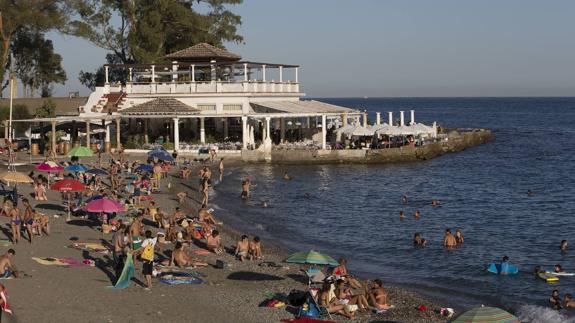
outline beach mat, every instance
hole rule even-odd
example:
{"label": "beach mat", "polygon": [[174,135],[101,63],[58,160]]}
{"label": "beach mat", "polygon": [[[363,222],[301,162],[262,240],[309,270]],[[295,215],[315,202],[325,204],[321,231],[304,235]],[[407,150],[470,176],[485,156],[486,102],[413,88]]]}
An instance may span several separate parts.
{"label": "beach mat", "polygon": [[173,272],[164,272],[159,277],[160,282],[168,285],[191,284],[201,284],[205,282],[194,273]]}
{"label": "beach mat", "polygon": [[7,247],[12,245],[12,241],[8,239],[0,239],[0,247]]}
{"label": "beach mat", "polygon": [[301,318],[293,319],[285,319],[281,320],[281,322],[294,323],[337,323],[333,321],[323,320],[314,319],[307,317],[299,317]]}
{"label": "beach mat", "polygon": [[79,250],[85,250],[97,252],[102,253],[107,253],[109,252],[108,248],[104,245],[100,243],[86,242],[74,242],[73,244],[68,246],[68,248],[71,248]]}
{"label": "beach mat", "polygon": [[45,257],[32,257],[33,260],[40,264],[45,265],[50,265],[66,267],[70,266],[75,267],[80,267],[85,266],[85,264],[73,258],[67,258]]}
{"label": "beach mat", "polygon": [[131,279],[133,278],[135,274],[135,270],[133,262],[133,258],[131,253],[127,253],[126,260],[121,274],[119,278],[114,286],[107,286],[107,288],[116,289],[124,289],[128,287]]}

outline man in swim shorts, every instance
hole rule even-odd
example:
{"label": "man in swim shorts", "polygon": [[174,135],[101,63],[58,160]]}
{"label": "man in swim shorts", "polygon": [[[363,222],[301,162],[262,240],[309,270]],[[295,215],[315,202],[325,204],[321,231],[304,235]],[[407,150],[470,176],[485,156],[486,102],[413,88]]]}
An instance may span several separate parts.
{"label": "man in swim shorts", "polygon": [[142,242],[141,236],[142,230],[142,223],[141,223],[143,215],[140,212],[136,217],[133,222],[130,226],[129,236],[132,243],[132,250],[136,250],[140,249]]}
{"label": "man in swim shorts", "polygon": [[9,278],[10,276],[14,276],[14,278],[18,278],[18,270],[17,270],[15,265],[12,263],[12,259],[15,254],[15,253],[14,249],[9,249],[4,255],[0,256],[0,277],[3,278]]}
{"label": "man in swim shorts", "polygon": [[457,243],[455,238],[451,232],[451,230],[450,229],[446,229],[444,237],[443,246],[447,248],[452,248],[456,247]]}

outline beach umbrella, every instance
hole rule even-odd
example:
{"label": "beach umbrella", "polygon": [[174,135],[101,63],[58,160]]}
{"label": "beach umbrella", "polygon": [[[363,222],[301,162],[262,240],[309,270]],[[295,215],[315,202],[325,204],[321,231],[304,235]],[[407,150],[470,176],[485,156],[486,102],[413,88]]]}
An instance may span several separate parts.
{"label": "beach umbrella", "polygon": [[124,206],[120,203],[109,199],[104,197],[104,198],[93,200],[87,204],[84,208],[87,212],[98,213],[107,213],[120,212],[124,212],[125,210]]}
{"label": "beach umbrella", "polygon": [[135,170],[136,172],[140,171],[145,172],[152,172],[153,170],[153,166],[148,164],[140,164]]}
{"label": "beach umbrella", "polygon": [[163,149],[156,149],[149,152],[148,151],[148,156],[152,158],[156,158],[165,161],[173,161],[174,159],[171,155],[170,153]]}
{"label": "beach umbrella", "polygon": [[34,181],[29,176],[23,173],[19,172],[4,172],[0,174],[0,180],[2,180],[8,183],[31,183]]}
{"label": "beach umbrella", "polygon": [[[53,172],[59,172],[65,169],[64,168],[64,167],[52,161],[48,161],[40,164],[35,167],[37,171],[38,170],[44,172],[52,173]],[[49,185],[50,176],[48,176],[48,183]]]}
{"label": "beach umbrella", "polygon": [[328,255],[323,254],[313,250],[306,252],[298,252],[291,255],[284,262],[293,263],[308,264],[325,265],[338,266],[339,264],[338,262]]}
{"label": "beach umbrella", "polygon": [[[55,183],[50,187],[51,189],[56,191],[65,192],[84,191],[86,188],[84,184],[76,180],[72,179],[65,179]],[[70,219],[70,194],[67,194],[68,200],[67,220],[69,221]]]}
{"label": "beach umbrella", "polygon": [[35,168],[40,171],[47,172],[58,172],[63,170],[65,168],[60,165],[52,161],[48,161],[37,165]]}
{"label": "beach umbrella", "polygon": [[93,156],[93,154],[92,150],[86,147],[82,146],[78,146],[70,150],[68,154],[69,157],[88,157]]}
{"label": "beach umbrella", "polygon": [[519,319],[513,315],[501,309],[492,307],[482,307],[484,306],[472,309],[460,315],[453,323],[520,323]]}
{"label": "beach umbrella", "polygon": [[93,169],[87,170],[86,173],[91,174],[98,176],[106,176],[110,174],[106,171],[102,169],[95,168]]}
{"label": "beach umbrella", "polygon": [[71,164],[73,165],[66,166],[65,169],[66,171],[79,172],[85,172],[89,169],[87,167],[81,164]]}

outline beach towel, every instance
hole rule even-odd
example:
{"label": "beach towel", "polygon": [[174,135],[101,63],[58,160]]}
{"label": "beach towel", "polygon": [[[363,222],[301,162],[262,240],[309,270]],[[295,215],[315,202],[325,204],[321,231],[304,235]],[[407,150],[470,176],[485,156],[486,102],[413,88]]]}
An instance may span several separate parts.
{"label": "beach towel", "polygon": [[0,298],[1,298],[3,302],[1,306],[3,311],[9,314],[13,314],[13,312],[10,308],[8,303],[6,290],[4,288],[4,291],[0,292]]}
{"label": "beach towel", "polygon": [[108,253],[108,250],[109,251],[107,247],[100,243],[82,242],[75,242],[71,245],[67,247],[79,250],[85,250],[97,252],[102,253]]}
{"label": "beach towel", "polygon": [[128,287],[131,279],[134,277],[135,273],[135,269],[134,267],[132,253],[127,253],[126,259],[122,272],[115,285],[113,286],[107,286],[107,288],[118,289],[124,289]]}
{"label": "beach towel", "polygon": [[193,273],[175,272],[166,272],[160,274],[159,278],[161,282],[168,285],[189,284],[201,284],[205,282]]}
{"label": "beach towel", "polygon": [[5,247],[10,246],[12,245],[12,241],[8,239],[0,239],[0,247]]}
{"label": "beach towel", "polygon": [[211,254],[211,252],[205,249],[195,249],[191,251],[193,254],[200,255],[207,255]]}
{"label": "beach towel", "polygon": [[282,322],[293,323],[337,323],[333,321],[323,320],[314,319],[307,317],[300,317],[302,318],[292,319],[283,319]]}

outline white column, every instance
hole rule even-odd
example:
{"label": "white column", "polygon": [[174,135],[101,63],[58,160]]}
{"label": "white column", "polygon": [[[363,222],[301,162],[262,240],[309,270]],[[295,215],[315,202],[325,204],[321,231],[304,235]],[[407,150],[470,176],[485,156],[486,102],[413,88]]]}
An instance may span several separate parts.
{"label": "white column", "polygon": [[299,67],[296,67],[295,70],[295,83],[299,83],[298,78],[299,71]]}
{"label": "white column", "polygon": [[262,65],[262,81],[265,82],[266,82],[266,65],[264,65],[266,64]]}
{"label": "white column", "polygon": [[174,148],[176,151],[179,150],[179,121],[178,117],[173,119],[174,123]]}
{"label": "white column", "polygon": [[109,84],[109,66],[105,66],[105,83],[108,84]]}
{"label": "white column", "polygon": [[86,120],[86,147],[90,149],[90,120]]}
{"label": "white column", "polygon": [[388,123],[391,127],[393,124],[393,112],[388,112]]}
{"label": "white column", "polygon": [[194,82],[195,82],[195,65],[191,65],[191,81]]}
{"label": "white column", "polygon": [[108,143],[111,141],[110,137],[111,139],[110,132],[110,124],[108,124],[106,125],[105,142]]}
{"label": "white column", "polygon": [[283,81],[283,66],[279,66],[279,82],[282,83]]}
{"label": "white column", "polygon": [[172,82],[176,82],[178,78],[177,69],[178,71],[177,61],[173,61],[172,64],[172,73],[173,71],[172,78]]}
{"label": "white column", "polygon": [[216,62],[215,60],[211,60],[210,63],[211,73],[210,78],[212,83],[213,82],[217,81],[217,76],[215,64]]}
{"label": "white column", "polygon": [[343,113],[345,114],[342,114],[342,127],[347,126],[348,124],[348,118],[347,113]]}
{"label": "white column", "polygon": [[400,126],[404,126],[405,125],[404,120],[404,111],[400,111]]}
{"label": "white column", "polygon": [[151,82],[154,83],[155,83],[155,65],[151,65]]}
{"label": "white column", "polygon": [[223,126],[224,140],[228,140],[227,139],[229,136],[229,130],[228,119],[226,118],[222,118],[223,122]]}
{"label": "white column", "polygon": [[322,149],[326,149],[326,145],[327,127],[327,120],[326,115],[322,115]]}
{"label": "white column", "polygon": [[381,114],[380,112],[376,112],[376,125],[382,124],[381,123]]}
{"label": "white column", "polygon": [[133,69],[131,66],[129,69],[129,82],[133,82]]}
{"label": "white column", "polygon": [[266,140],[270,140],[271,136],[270,135],[270,126],[271,120],[270,122],[270,117],[266,117],[265,120],[265,138]]}
{"label": "white column", "polygon": [[364,112],[363,115],[363,126],[366,127],[368,126],[368,119],[367,112]]}
{"label": "white column", "polygon": [[410,110],[410,122],[411,124],[415,124],[415,114],[414,110]]}
{"label": "white column", "polygon": [[[241,118],[242,122],[242,147],[243,149],[247,149],[247,118],[246,116],[242,116]],[[246,65],[248,64],[243,64]]]}
{"label": "white column", "polygon": [[232,82],[234,81],[234,67],[233,63],[230,67],[230,73],[229,78],[228,80]]}
{"label": "white column", "polygon": [[283,143],[285,139],[285,133],[286,127],[285,118],[280,118],[280,142]]}
{"label": "white column", "polygon": [[205,121],[204,117],[200,117],[200,142],[203,144],[205,144]]}
{"label": "white column", "polygon": [[249,81],[248,76],[248,64],[246,63],[242,64],[244,65],[244,82],[248,82]]}

